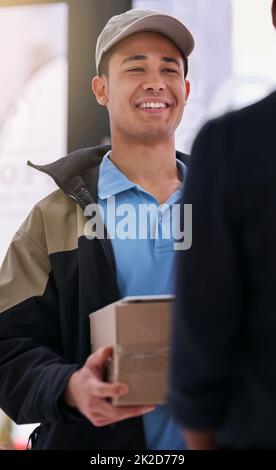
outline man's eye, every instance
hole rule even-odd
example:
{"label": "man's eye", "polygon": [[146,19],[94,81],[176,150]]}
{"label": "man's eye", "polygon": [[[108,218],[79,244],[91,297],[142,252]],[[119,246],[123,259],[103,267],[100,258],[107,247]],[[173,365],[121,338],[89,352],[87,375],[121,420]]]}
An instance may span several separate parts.
{"label": "man's eye", "polygon": [[177,70],[169,68],[166,68],[162,70],[166,71],[164,72],[174,73],[178,73]]}
{"label": "man's eye", "polygon": [[132,68],[128,70],[128,72],[132,72],[133,71],[138,72],[142,72],[145,70],[141,67],[134,67],[136,68]]}

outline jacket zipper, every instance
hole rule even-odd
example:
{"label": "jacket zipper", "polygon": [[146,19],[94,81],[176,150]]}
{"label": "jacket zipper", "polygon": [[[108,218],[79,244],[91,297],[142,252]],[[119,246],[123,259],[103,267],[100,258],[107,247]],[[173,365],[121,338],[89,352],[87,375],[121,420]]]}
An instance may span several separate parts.
{"label": "jacket zipper", "polygon": [[[106,256],[112,270],[112,272],[116,286],[117,286],[116,272],[116,268],[114,262],[112,262],[112,258],[115,256],[111,256],[110,249],[106,244],[106,242],[111,244],[110,240],[106,240],[102,241],[101,239],[98,239]],[[73,200],[84,210],[84,208],[81,199],[80,199],[76,196],[68,192],[65,193]],[[88,191],[83,187],[82,189],[85,191]],[[111,249],[112,251],[112,247],[111,245]]]}

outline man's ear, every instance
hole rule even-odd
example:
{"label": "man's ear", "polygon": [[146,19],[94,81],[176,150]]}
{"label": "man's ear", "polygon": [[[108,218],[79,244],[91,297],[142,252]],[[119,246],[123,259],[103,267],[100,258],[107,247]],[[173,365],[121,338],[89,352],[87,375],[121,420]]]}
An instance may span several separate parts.
{"label": "man's ear", "polygon": [[188,99],[190,92],[190,84],[189,80],[186,80],[185,78],[185,90],[186,88],[185,95],[185,104],[187,104]]}
{"label": "man's ear", "polygon": [[107,80],[105,76],[99,77],[101,76],[95,76],[92,80],[91,84],[92,90],[95,96],[98,103],[103,106],[106,106],[108,102],[108,84]]}

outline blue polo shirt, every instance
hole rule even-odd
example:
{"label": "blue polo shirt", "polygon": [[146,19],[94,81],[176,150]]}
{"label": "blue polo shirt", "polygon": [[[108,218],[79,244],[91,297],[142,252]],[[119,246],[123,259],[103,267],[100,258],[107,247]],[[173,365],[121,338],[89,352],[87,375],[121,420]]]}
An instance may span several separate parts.
{"label": "blue polo shirt", "polygon": [[[177,165],[182,182],[178,190],[170,196],[166,203],[161,205],[155,197],[127,178],[110,160],[108,152],[104,157],[100,166],[98,186],[98,204],[102,207],[104,220],[112,243],[117,269],[117,281],[121,297],[140,295],[158,295],[173,294],[174,278],[174,259],[172,225],[172,204],[177,204],[181,196],[186,170],[186,166],[177,159]],[[147,448],[154,450],[170,450],[183,449],[183,439],[180,429],[169,414],[166,405],[160,405],[152,412],[143,417]]]}

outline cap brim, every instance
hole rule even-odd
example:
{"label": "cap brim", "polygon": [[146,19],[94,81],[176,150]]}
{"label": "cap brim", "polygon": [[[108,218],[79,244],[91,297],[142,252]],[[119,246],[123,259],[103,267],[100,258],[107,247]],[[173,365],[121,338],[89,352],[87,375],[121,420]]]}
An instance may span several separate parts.
{"label": "cap brim", "polygon": [[107,52],[113,46],[123,39],[137,32],[156,32],[164,35],[171,39],[180,50],[182,52],[183,56],[187,58],[191,53],[194,48],[194,38],[187,28],[177,19],[163,14],[152,14],[138,20],[118,33],[110,42],[105,45],[103,52]]}

